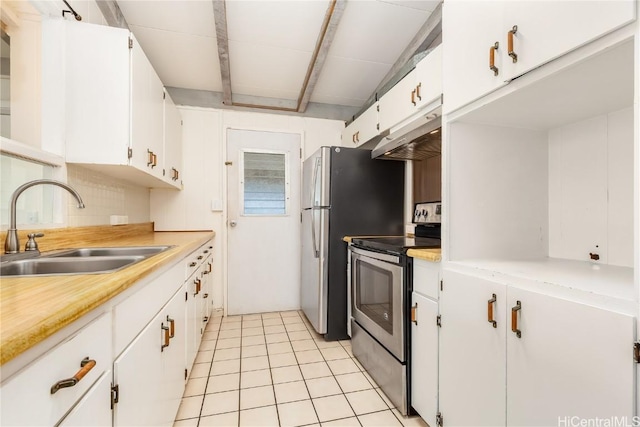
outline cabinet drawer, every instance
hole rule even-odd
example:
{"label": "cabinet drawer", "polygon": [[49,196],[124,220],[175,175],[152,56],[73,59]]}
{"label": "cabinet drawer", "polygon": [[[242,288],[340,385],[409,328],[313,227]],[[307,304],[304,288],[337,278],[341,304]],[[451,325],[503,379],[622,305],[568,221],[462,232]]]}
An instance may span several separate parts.
{"label": "cabinet drawer", "polygon": [[185,280],[189,279],[189,278],[198,268],[204,262],[206,258],[212,254],[213,248],[213,244],[210,240],[188,256],[187,257],[184,262],[185,268]]}
{"label": "cabinet drawer", "polygon": [[[111,313],[106,313],[47,353],[3,384],[1,388],[1,425],[52,425],[58,422],[95,382],[106,371],[110,371],[112,346],[111,336]],[[60,381],[74,377],[81,369],[81,361],[86,358],[95,361],[95,366],[88,371],[75,386],[60,389],[52,394],[52,386]],[[107,394],[103,399],[109,399]]]}
{"label": "cabinet drawer", "polygon": [[440,271],[441,264],[439,263],[420,260],[414,260],[413,267],[413,291],[437,300],[439,295]]}

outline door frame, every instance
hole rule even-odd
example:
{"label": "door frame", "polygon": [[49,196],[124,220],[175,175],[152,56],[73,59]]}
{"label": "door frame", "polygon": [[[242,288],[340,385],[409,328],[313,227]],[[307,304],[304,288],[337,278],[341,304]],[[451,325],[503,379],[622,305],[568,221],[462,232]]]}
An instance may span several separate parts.
{"label": "door frame", "polygon": [[302,181],[303,153],[305,153],[305,134],[304,129],[294,130],[278,127],[254,126],[244,125],[240,126],[225,123],[223,111],[222,118],[222,148],[221,155],[224,168],[222,175],[222,190],[223,208],[221,238],[223,247],[222,262],[223,269],[222,274],[223,296],[223,315],[228,316],[228,281],[229,261],[228,252],[229,248],[228,217],[228,168],[224,163],[228,158],[228,134],[229,130],[249,131],[263,132],[292,134],[300,136],[300,147],[301,153],[299,157],[300,167],[299,182],[300,180],[300,192],[302,192]]}

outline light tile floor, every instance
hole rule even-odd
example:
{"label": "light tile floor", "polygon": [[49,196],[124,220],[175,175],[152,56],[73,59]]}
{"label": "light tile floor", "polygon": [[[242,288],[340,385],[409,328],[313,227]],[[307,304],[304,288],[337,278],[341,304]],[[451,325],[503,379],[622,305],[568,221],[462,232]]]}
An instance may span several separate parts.
{"label": "light tile floor", "polygon": [[350,341],[327,342],[315,332],[301,312],[290,311],[226,317],[214,317],[209,322],[179,409],[174,426],[422,426],[427,426],[420,417],[402,417],[352,354]]}

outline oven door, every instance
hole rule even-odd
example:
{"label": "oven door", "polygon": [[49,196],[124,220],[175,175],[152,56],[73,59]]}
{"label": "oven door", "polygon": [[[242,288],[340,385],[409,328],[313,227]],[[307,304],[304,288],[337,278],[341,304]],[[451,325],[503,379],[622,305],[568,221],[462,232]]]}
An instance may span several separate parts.
{"label": "oven door", "polygon": [[368,332],[401,362],[405,362],[404,323],[405,316],[403,299],[404,275],[400,257],[391,255],[374,252],[352,247],[351,262],[352,308],[352,314],[357,323]]}

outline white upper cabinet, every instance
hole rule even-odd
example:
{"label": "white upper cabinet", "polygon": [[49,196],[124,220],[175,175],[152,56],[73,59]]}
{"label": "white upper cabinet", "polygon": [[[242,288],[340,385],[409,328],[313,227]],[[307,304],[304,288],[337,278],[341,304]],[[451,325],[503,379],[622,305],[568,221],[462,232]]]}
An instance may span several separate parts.
{"label": "white upper cabinet", "polygon": [[385,131],[399,124],[412,116],[423,108],[436,101],[439,106],[439,99],[442,93],[442,44],[434,49],[416,65],[415,69],[410,72],[391,89],[381,97],[379,101],[380,109],[379,115],[380,131]]}
{"label": "white upper cabinet", "polygon": [[445,88],[446,98],[444,105],[444,112],[452,111],[474,100],[519,76],[620,27],[634,20],[637,13],[634,0],[562,1],[557,2],[543,1],[515,2],[501,1],[476,2],[465,0],[449,0],[444,4],[443,17],[443,39],[448,53],[444,57]]}
{"label": "white upper cabinet", "polygon": [[170,96],[165,89],[164,110],[164,142],[163,157],[163,176],[165,181],[179,188],[182,186],[182,180],[181,173],[183,169],[182,148],[182,120],[181,115]]}
{"label": "white upper cabinet", "polygon": [[378,103],[376,102],[344,129],[342,133],[342,145],[346,147],[358,147],[364,144],[379,134],[378,117]]}
{"label": "white upper cabinet", "polygon": [[44,37],[57,36],[64,40],[66,52],[65,59],[66,78],[65,99],[66,111],[66,160],[70,163],[77,163],[149,187],[179,187],[173,180],[163,180],[164,151],[164,91],[162,83],[136,40],[128,30],[104,26],[68,21],[62,27],[63,34],[45,34]]}

